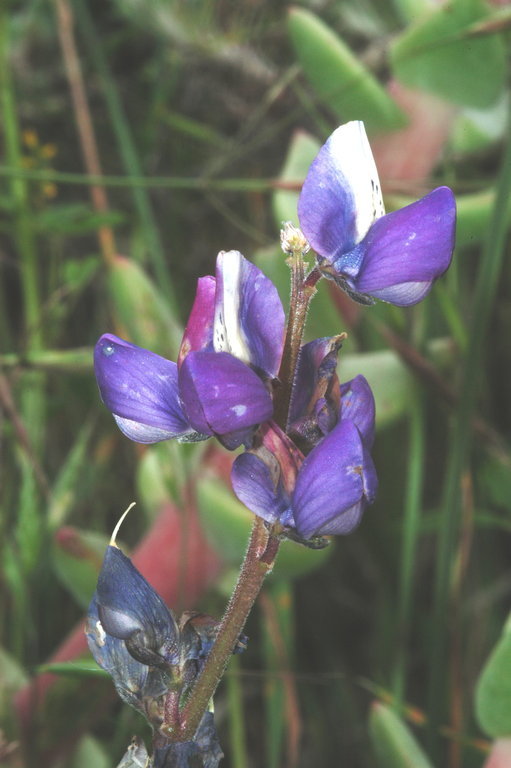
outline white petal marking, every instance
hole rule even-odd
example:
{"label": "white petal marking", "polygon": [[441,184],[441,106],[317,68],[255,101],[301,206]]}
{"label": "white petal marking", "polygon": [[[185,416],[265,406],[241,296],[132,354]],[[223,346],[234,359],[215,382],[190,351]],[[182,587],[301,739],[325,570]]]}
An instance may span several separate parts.
{"label": "white petal marking", "polygon": [[250,363],[250,353],[240,321],[240,304],[243,262],[241,254],[236,251],[220,252],[218,262],[221,266],[222,277],[221,281],[217,281],[217,291],[222,289],[222,295],[216,299],[213,340],[215,352],[227,352],[246,363]]}
{"label": "white petal marking", "polygon": [[329,147],[334,167],[344,178],[341,183],[350,187],[354,199],[355,217],[355,243],[360,242],[365,236],[375,220],[383,216],[385,212],[378,172],[376,167],[363,122],[359,121],[351,121],[337,128],[329,139]]}

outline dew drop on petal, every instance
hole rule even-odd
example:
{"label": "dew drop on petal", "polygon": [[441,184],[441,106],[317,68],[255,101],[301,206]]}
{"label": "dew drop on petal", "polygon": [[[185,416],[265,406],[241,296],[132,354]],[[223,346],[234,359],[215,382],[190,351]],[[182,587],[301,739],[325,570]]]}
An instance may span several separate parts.
{"label": "dew drop on petal", "polygon": [[115,350],[114,346],[111,344],[107,344],[101,347],[102,354],[108,357],[112,356],[114,354]]}

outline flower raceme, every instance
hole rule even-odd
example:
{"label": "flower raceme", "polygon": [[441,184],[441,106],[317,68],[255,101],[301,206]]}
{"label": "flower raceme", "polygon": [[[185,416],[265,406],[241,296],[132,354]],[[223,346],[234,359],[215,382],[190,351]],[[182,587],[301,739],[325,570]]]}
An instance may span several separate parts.
{"label": "flower raceme", "polygon": [[443,274],[449,266],[454,248],[456,209],[453,193],[448,187],[439,187],[417,201],[397,211],[385,215],[378,175],[362,121],[354,121],[338,127],[323,146],[308,171],[299,199],[298,212],[301,229],[317,255],[318,266],[324,276],[333,280],[355,300],[364,304],[370,304],[379,299],[401,306],[410,306],[424,298],[430,290],[434,280]]}
{"label": "flower raceme", "polygon": [[[278,375],[282,360],[296,359],[284,345],[284,311],[274,284],[236,250],[218,254],[215,276],[201,277],[176,363],[112,335],[102,335],[95,348],[95,371],[101,395],[125,435],[138,442],[151,443],[172,438],[185,442],[215,437],[230,451],[242,445],[249,451],[235,459],[232,476],[234,490],[247,506],[270,524],[278,523],[284,531],[304,539],[328,533],[345,533],[356,527],[365,505],[373,500],[378,485],[370,453],[374,431],[374,402],[368,383],[360,376],[340,387],[336,373],[337,355],[343,336],[315,340],[300,348],[297,363],[287,382],[290,394],[287,418],[279,412],[279,424],[273,423],[274,399],[279,397]],[[428,293],[433,283],[449,266],[454,244],[455,206],[452,191],[443,186],[399,211],[385,215],[377,172],[362,122],[351,122],[335,130],[310,167],[299,199],[298,214],[304,236],[296,229],[286,249],[302,257],[310,245],[316,250],[319,273],[333,280],[354,299],[368,305],[378,298],[404,307],[416,303]],[[304,327],[289,333],[290,344],[299,344]]]}
{"label": "flower raceme", "polygon": [[284,329],[284,312],[275,286],[257,267],[249,262],[238,251],[220,252],[217,259],[216,276],[201,277],[176,364],[111,334],[102,335],[96,346],[94,357],[96,376],[102,399],[113,414],[121,431],[137,443],[152,443],[172,438],[182,441],[200,440],[215,435],[228,450],[250,442],[254,429],[272,416],[271,380],[277,375],[282,353]]}
{"label": "flower raceme", "polygon": [[[154,730],[153,750],[150,758],[141,742],[132,742],[119,768],[142,764],[155,768],[200,765],[206,768],[217,768],[222,756],[211,711],[204,711],[230,655],[244,649],[243,622],[277,555],[280,538],[288,537],[311,547],[325,546],[324,535],[349,534],[358,524],[366,506],[374,500],[378,483],[371,453],[375,428],[374,396],[363,375],[341,384],[337,375],[337,357],[345,334],[302,343],[305,320],[317,280],[322,276],[332,279],[354,299],[368,305],[378,298],[404,307],[420,301],[450,264],[454,241],[455,207],[451,190],[441,187],[400,211],[385,216],[376,169],[362,123],[352,122],[337,129],[319,152],[308,173],[299,200],[300,231],[288,223],[280,239],[291,269],[293,302],[284,341],[285,314],[273,282],[235,250],[218,254],[215,275],[200,278],[176,363],[110,334],[101,336],[93,353],[99,392],[123,433],[136,442],[151,443],[173,438],[185,442],[215,437],[229,450],[245,447],[232,464],[231,479],[236,496],[266,524],[255,525],[239,581],[222,624],[207,616],[186,612],[178,619],[115,543],[115,532],[108,546],[87,617],[86,634],[93,657],[111,676],[121,698],[144,715]],[[317,266],[306,276],[303,258],[310,245],[317,251]]]}

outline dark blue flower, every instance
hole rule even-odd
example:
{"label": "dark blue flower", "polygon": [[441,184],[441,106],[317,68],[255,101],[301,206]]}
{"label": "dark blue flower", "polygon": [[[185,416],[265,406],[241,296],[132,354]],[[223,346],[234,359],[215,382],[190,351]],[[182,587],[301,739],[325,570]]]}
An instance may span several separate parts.
{"label": "dark blue flower", "polygon": [[353,121],[338,128],[322,147],[307,174],[298,203],[298,212],[301,228],[317,255],[318,266],[325,276],[332,279],[354,299],[363,303],[373,303],[373,299],[381,299],[399,306],[407,306],[417,303],[428,293],[434,280],[444,273],[450,264],[454,247],[456,211],[453,193],[448,187],[439,187],[416,202],[398,211],[385,215],[377,171],[362,121]]}
{"label": "dark blue flower", "polygon": [[124,641],[131,655],[140,662],[166,669],[178,660],[179,630],[174,617],[158,594],[117,546],[109,545],[106,551],[98,580],[95,597],[99,619],[104,630],[110,636]]}
{"label": "dark blue flower", "polygon": [[96,591],[89,607],[86,625],[86,634],[89,647],[97,663],[111,675],[120,697],[126,702],[149,717],[150,721],[158,720],[172,677],[172,667],[179,663],[180,657],[179,629],[174,617],[157,593],[115,544],[110,544],[107,548],[98,580]]}
{"label": "dark blue flower", "polygon": [[199,279],[196,297],[184,335],[177,364],[110,334],[103,335],[96,345],[94,359],[97,382],[104,402],[113,414],[119,427],[130,438],[143,444],[172,438],[184,441],[200,440],[215,434],[229,450],[249,441],[256,426],[272,416],[272,404],[269,383],[277,374],[282,352],[284,329],[284,312],[275,287],[263,273],[236,251],[220,252],[217,261],[216,277],[209,276]]}
{"label": "dark blue flower", "polygon": [[168,673],[159,667],[149,666],[136,660],[127,649],[125,641],[108,634],[104,629],[99,616],[96,592],[89,606],[85,630],[89,648],[98,665],[111,676],[118,694],[122,700],[146,716],[151,712],[162,710],[164,697],[167,693],[171,681]]}
{"label": "dark blue flower", "polygon": [[[178,622],[158,594],[131,562],[114,543],[115,532],[111,543],[107,548],[94,595],[89,607],[86,624],[86,634],[89,647],[97,663],[110,674],[121,698],[144,715],[154,727],[160,727],[165,715],[165,698],[172,686],[179,685],[184,696],[202,669],[216,637],[218,622],[210,616],[194,613],[183,613]],[[242,651],[246,644],[246,638],[241,636],[234,652]]]}

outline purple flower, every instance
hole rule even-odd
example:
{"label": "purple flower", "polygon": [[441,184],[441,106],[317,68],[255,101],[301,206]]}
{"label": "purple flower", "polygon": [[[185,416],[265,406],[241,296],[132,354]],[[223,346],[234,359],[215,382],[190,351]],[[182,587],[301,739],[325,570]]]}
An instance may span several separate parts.
{"label": "purple flower", "polygon": [[318,267],[325,276],[333,280],[355,300],[368,305],[379,299],[401,306],[414,305],[428,294],[434,280],[443,274],[449,266],[454,248],[456,208],[452,190],[441,186],[416,202],[386,216],[376,167],[362,122],[352,121],[338,128],[325,143],[310,167],[299,198],[298,211],[301,228],[317,255]]}
{"label": "purple flower", "polygon": [[273,409],[269,382],[276,376],[282,353],[284,326],[284,313],[276,288],[262,272],[236,251],[220,252],[217,259],[216,277],[209,276],[199,279],[195,300],[184,335],[177,364],[110,334],[103,335],[96,345],[94,357],[96,376],[101,395],[123,433],[136,442],[151,443],[171,438],[186,441],[202,440],[214,434],[230,450],[250,441],[256,426],[271,417]]}
{"label": "purple flower", "polygon": [[328,534],[347,534],[357,526],[366,505],[374,500],[377,488],[377,480],[373,462],[369,452],[374,438],[374,401],[369,385],[361,375],[341,386],[340,418],[330,431],[318,441],[305,458],[288,436],[273,423],[261,427],[261,444],[238,457],[234,463],[231,476],[233,488],[237,496],[248,508],[271,524],[280,523],[287,532],[304,540]]}

